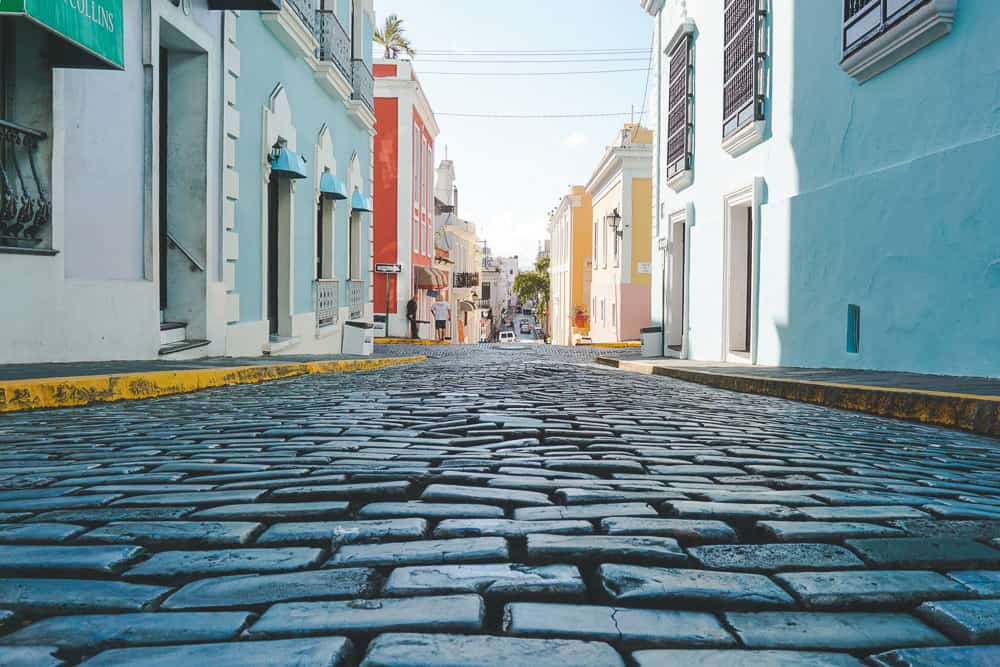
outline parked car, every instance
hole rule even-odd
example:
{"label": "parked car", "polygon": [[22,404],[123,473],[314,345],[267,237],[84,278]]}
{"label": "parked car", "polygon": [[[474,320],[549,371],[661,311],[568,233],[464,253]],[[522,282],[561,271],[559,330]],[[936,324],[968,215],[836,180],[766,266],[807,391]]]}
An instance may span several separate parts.
{"label": "parked car", "polygon": [[510,343],[516,341],[516,337],[513,331],[506,330],[499,333],[498,342],[503,343]]}
{"label": "parked car", "polygon": [[520,325],[520,332],[523,333],[531,334],[533,329],[530,322],[526,321],[522,321]]}

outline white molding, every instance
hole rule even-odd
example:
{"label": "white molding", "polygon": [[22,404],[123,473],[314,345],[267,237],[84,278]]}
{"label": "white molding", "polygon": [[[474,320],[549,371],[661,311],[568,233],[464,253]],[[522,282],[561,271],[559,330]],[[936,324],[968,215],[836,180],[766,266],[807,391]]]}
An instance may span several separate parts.
{"label": "white molding", "polygon": [[693,19],[687,18],[680,23],[666,45],[663,50],[663,54],[669,56],[672,52],[680,40],[686,36],[694,33],[696,29],[696,25]]}
{"label": "white molding", "polygon": [[676,193],[691,185],[693,181],[693,170],[689,169],[685,169],[677,173],[673,176],[667,179],[666,184],[668,187]]}
{"label": "white molding", "polygon": [[351,83],[344,75],[337,66],[330,62],[321,60],[315,63],[314,70],[314,76],[316,80],[325,91],[334,98],[342,101],[346,104],[350,101],[353,88]]}
{"label": "white molding", "polygon": [[[722,341],[721,360],[757,364],[758,299],[760,267],[760,246],[761,238],[760,211],[764,182],[763,177],[755,177],[751,183],[723,195],[723,220],[722,311]],[[747,353],[734,353],[729,350],[729,314],[728,310],[729,296],[729,253],[731,221],[731,213],[734,207],[749,206],[751,210],[752,233],[751,244],[752,253],[750,270],[751,283],[748,287],[751,295],[750,312],[750,339]]]}
{"label": "white molding", "polygon": [[285,3],[279,11],[261,11],[260,15],[263,22],[274,34],[278,40],[297,56],[307,59],[315,59],[315,54],[318,47],[318,42],[289,4]]}
{"label": "white molding", "polygon": [[849,75],[861,84],[908,57],[917,51],[949,33],[951,29],[958,0],[929,0],[883,34],[875,38],[841,61],[840,66]]}
{"label": "white molding", "polygon": [[746,152],[763,141],[767,121],[757,120],[748,124],[722,141],[722,148],[734,158]]}
{"label": "white molding", "polygon": [[358,100],[352,100],[347,104],[347,108],[353,120],[354,120],[369,131],[373,137],[375,132],[374,128],[376,120],[373,112],[362,102]]}
{"label": "white molding", "polygon": [[640,0],[640,4],[642,7],[650,16],[655,16],[664,8],[665,0]]}

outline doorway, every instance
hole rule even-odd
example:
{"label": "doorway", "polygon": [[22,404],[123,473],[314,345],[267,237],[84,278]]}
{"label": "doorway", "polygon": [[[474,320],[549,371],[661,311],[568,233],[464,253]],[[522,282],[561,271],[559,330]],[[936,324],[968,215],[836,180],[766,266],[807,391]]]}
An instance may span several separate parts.
{"label": "doorway", "polygon": [[168,140],[169,134],[168,125],[170,116],[169,109],[169,50],[161,46],[159,50],[158,72],[159,76],[159,122],[158,145],[159,166],[158,176],[158,205],[159,303],[161,314],[161,322],[165,320],[165,313],[168,303],[168,263],[167,259],[168,241],[168,203],[169,199],[168,176]]}
{"label": "doorway", "polygon": [[272,173],[268,181],[267,198],[267,265],[266,269],[267,279],[267,317],[269,325],[269,334],[273,336],[278,334],[279,326],[279,240],[280,180],[278,176]]}
{"label": "doorway", "polygon": [[671,241],[668,248],[664,270],[666,275],[668,288],[665,295],[666,309],[666,341],[667,349],[679,355],[682,355],[686,324],[685,310],[686,302],[685,296],[686,252],[686,220],[679,220],[671,223],[670,232]]}
{"label": "doorway", "polygon": [[752,208],[748,205],[739,205],[731,208],[726,224],[726,290],[725,301],[726,311],[725,348],[726,358],[741,361],[749,361],[751,349],[752,321],[753,252],[754,248]]}

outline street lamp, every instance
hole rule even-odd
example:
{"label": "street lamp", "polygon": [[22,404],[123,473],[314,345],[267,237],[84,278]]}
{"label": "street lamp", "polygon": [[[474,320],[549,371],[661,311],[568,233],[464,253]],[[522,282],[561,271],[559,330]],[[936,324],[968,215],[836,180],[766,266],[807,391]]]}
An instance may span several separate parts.
{"label": "street lamp", "polygon": [[615,233],[619,236],[623,235],[621,224],[622,219],[617,207],[612,212],[604,216],[605,223],[614,230]]}

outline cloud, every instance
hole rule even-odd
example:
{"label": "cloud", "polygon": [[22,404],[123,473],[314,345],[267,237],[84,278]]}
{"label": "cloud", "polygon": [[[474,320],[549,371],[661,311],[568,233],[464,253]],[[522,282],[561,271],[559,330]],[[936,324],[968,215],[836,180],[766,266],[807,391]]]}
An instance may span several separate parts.
{"label": "cloud", "polygon": [[589,137],[582,132],[573,132],[564,138],[563,142],[565,146],[573,147],[580,146],[589,143]]}

